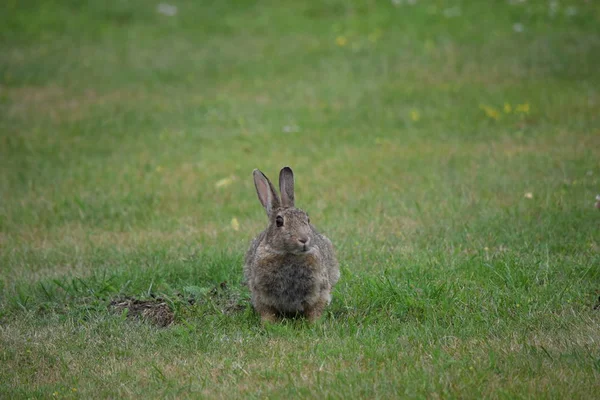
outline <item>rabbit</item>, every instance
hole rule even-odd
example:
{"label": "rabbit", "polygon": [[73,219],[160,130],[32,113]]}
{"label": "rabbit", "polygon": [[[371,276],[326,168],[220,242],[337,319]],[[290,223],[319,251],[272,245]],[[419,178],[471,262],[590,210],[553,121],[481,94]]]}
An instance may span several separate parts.
{"label": "rabbit", "polygon": [[331,290],[340,278],[339,266],[332,243],[328,238],[318,232],[311,224],[307,213],[295,207],[293,170],[287,166],[280,170],[279,183],[281,200],[269,179],[258,168],[253,171],[254,182],[259,200],[266,212],[269,219],[268,227],[253,240],[245,256],[244,277],[250,291],[252,305],[260,316],[262,322],[276,322],[279,316],[294,315],[302,315],[310,322],[317,320],[331,300]]}

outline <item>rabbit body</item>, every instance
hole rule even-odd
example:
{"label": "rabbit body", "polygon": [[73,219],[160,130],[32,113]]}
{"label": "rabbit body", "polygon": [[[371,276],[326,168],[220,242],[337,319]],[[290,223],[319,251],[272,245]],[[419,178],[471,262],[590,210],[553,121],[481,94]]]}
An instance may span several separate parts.
{"label": "rabbit body", "polygon": [[253,240],[245,258],[244,275],[251,293],[252,304],[263,321],[275,321],[279,315],[293,315],[301,313],[311,321],[317,319],[331,300],[331,291],[339,278],[339,268],[332,243],[328,238],[316,231],[305,212],[294,207],[293,176],[292,170],[287,167],[281,170],[280,177],[281,201],[269,180],[260,171],[255,170],[254,177],[259,199],[265,208],[269,217],[269,226]]}

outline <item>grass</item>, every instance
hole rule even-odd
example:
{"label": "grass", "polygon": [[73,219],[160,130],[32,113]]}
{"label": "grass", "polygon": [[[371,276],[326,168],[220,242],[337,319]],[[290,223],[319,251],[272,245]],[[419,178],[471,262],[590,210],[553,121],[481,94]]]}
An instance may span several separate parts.
{"label": "grass", "polygon": [[[597,308],[600,285],[599,214],[593,203],[600,186],[600,9],[591,1],[499,1],[327,1],[321,2],[177,1],[178,14],[168,17],[147,1],[28,1],[4,1],[0,6],[0,398],[310,398],[593,398],[600,388],[600,314]],[[263,328],[249,305],[247,289],[241,285],[243,256],[250,239],[266,225],[255,195],[250,171],[257,167],[273,178],[284,164],[293,166],[297,176],[297,202],[335,243],[343,274],[326,315],[315,326],[296,319]],[[167,303],[175,322],[164,329],[110,305],[121,299]]]}

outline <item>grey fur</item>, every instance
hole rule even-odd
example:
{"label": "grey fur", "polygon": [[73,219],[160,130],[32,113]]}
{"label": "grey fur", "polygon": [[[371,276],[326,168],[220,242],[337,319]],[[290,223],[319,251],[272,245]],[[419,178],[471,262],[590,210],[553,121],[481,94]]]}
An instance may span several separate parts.
{"label": "grey fur", "polygon": [[290,167],[285,167],[281,169],[279,177],[279,189],[280,187],[282,206],[285,207],[295,207],[294,188],[294,183],[293,172]]}
{"label": "grey fur", "polygon": [[253,175],[255,186],[259,200],[265,209],[268,216],[272,209],[276,209],[280,207],[280,201],[275,189],[271,183],[265,175],[260,171],[260,170],[256,169],[253,171]]}
{"label": "grey fur", "polygon": [[[251,293],[251,302],[263,321],[275,321],[278,315],[302,313],[308,320],[313,321],[321,316],[324,309],[331,301],[331,290],[338,280],[340,275],[339,268],[332,243],[328,238],[321,234],[310,224],[308,216],[305,212],[294,207],[294,196],[293,173],[288,166],[280,171],[280,188],[283,194],[281,202],[268,178],[258,170],[254,170],[253,174],[259,200],[267,212],[269,219],[269,226],[253,240],[245,256],[244,275]],[[277,226],[277,218],[283,218],[283,226]]]}

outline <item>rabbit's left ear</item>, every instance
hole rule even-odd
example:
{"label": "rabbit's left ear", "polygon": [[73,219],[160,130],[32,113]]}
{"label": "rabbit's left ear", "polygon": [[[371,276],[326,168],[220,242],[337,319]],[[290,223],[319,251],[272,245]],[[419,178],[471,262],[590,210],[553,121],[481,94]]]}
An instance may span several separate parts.
{"label": "rabbit's left ear", "polygon": [[291,168],[287,166],[281,169],[279,177],[279,185],[281,196],[282,206],[286,208],[289,207],[294,207],[294,179],[293,172]]}

